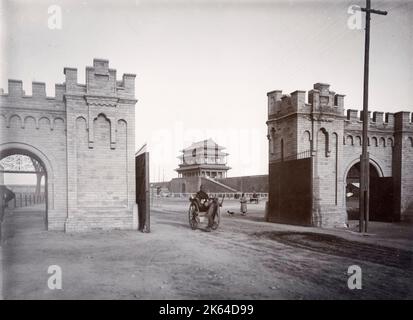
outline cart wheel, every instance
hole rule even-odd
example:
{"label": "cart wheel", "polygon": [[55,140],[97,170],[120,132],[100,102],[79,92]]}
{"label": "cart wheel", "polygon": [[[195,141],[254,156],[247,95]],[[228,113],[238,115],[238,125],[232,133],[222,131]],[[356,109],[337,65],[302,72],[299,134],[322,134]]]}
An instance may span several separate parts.
{"label": "cart wheel", "polygon": [[214,230],[216,230],[218,227],[219,226],[221,213],[220,214],[220,209],[218,206],[217,210],[216,215],[215,215],[213,224],[211,228]]}
{"label": "cart wheel", "polygon": [[194,230],[197,229],[199,221],[198,216],[197,218],[198,209],[196,205],[194,204],[190,204],[189,211],[188,210],[189,222],[190,228]]}

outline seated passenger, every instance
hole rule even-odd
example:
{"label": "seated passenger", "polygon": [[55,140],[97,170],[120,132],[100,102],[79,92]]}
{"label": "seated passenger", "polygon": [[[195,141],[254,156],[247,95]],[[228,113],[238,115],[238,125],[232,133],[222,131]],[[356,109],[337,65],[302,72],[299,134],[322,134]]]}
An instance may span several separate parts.
{"label": "seated passenger", "polygon": [[218,203],[216,199],[212,198],[209,197],[203,185],[200,186],[200,191],[197,192],[196,197],[198,200],[200,207],[199,209],[202,211],[207,211],[206,215],[208,218],[208,225],[206,231],[211,231],[211,227],[213,226],[216,210],[218,206]]}

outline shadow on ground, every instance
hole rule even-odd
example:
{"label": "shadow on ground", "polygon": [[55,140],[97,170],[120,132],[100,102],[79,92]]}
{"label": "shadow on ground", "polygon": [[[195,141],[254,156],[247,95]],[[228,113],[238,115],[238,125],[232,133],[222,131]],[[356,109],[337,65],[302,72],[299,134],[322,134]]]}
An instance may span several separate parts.
{"label": "shadow on ground", "polygon": [[332,255],[341,257],[352,258],[392,267],[404,269],[412,268],[413,257],[413,253],[409,251],[395,248],[390,248],[378,245],[350,241],[337,236],[326,234],[298,232],[261,232],[252,234],[259,238],[264,237],[294,247]]}

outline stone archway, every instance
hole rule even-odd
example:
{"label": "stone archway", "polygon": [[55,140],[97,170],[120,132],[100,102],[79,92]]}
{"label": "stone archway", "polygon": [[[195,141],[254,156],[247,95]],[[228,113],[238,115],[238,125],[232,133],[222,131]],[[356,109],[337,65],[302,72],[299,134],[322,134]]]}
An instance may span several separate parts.
{"label": "stone archway", "polygon": [[[344,180],[344,190],[345,202],[344,200],[347,216],[347,220],[357,220],[359,213],[359,194],[360,172],[360,162],[358,158],[350,163],[345,173]],[[376,178],[383,177],[383,172],[378,164],[374,160],[370,159],[370,167],[369,171],[371,180]]]}
{"label": "stone archway", "polygon": [[0,145],[0,160],[12,155],[22,155],[27,156],[32,159],[36,160],[42,168],[44,172],[45,186],[45,217],[44,215],[45,228],[48,229],[49,223],[48,224],[49,219],[50,209],[54,209],[54,197],[53,193],[54,187],[54,179],[53,168],[51,163],[47,156],[42,152],[34,147],[30,145],[22,143],[5,143]]}

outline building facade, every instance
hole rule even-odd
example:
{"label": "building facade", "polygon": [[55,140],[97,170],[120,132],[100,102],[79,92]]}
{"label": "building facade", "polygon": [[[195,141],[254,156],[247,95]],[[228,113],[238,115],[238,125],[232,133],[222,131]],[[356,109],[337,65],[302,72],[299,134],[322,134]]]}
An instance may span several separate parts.
{"label": "building facade", "polygon": [[77,231],[91,229],[133,229],[137,224],[135,193],[135,160],[134,156],[135,140],[135,74],[124,74],[121,80],[117,80],[115,69],[110,69],[108,60],[94,59],[93,66],[87,67],[85,84],[78,83],[77,68],[64,68],[65,83],[55,85],[55,97],[46,96],[45,83],[33,82],[31,96],[25,94],[21,80],[8,80],[8,92],[0,94],[0,160],[14,154],[26,155],[38,161],[45,171],[46,187],[47,228],[51,230]]}
{"label": "building facade", "polygon": [[228,154],[222,151],[226,148],[219,145],[211,139],[195,142],[190,146],[180,151],[182,153],[178,158],[180,162],[179,166],[176,170],[179,178],[198,177],[225,178],[228,170],[231,168],[227,166],[226,158]]}
{"label": "building facade", "polygon": [[[317,83],[308,93],[308,100],[305,91],[296,91],[288,95],[283,95],[281,91],[268,92],[268,114],[269,168],[269,204],[268,220],[326,227],[343,226],[348,219],[349,199],[356,194],[349,184],[357,189],[357,176],[361,153],[362,115],[356,110],[344,110],[344,96],[331,91],[329,84]],[[370,209],[373,219],[388,221],[409,220],[413,213],[413,131],[412,114],[408,112],[386,113],[373,111],[373,117],[368,116],[370,120],[368,132],[370,163]]]}

